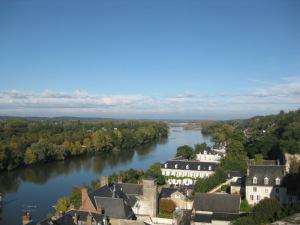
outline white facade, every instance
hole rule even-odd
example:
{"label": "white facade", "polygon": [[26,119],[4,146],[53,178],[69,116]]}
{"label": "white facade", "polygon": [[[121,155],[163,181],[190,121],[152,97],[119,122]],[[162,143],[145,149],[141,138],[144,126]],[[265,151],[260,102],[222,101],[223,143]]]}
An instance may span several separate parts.
{"label": "white facade", "polygon": [[187,185],[185,186],[193,185],[195,182],[197,178],[202,178],[207,177],[213,174],[215,172],[211,170],[206,171],[202,170],[183,170],[177,169],[161,168],[162,174],[163,175],[170,178],[167,179],[168,184],[181,185]]}
{"label": "white facade", "polygon": [[196,155],[197,160],[203,162],[209,162],[220,163],[221,158],[222,158],[219,154],[215,154],[209,153],[206,150],[202,153],[200,153]]}
{"label": "white facade", "polygon": [[260,201],[265,198],[275,198],[281,203],[286,203],[287,197],[286,190],[287,189],[283,187],[263,186],[248,186],[247,184],[246,189],[246,198],[249,204],[252,205],[256,204]]}

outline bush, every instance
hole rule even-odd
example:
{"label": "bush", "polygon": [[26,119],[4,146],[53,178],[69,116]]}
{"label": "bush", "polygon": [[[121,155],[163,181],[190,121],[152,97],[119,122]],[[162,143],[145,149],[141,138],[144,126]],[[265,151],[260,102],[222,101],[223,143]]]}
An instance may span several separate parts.
{"label": "bush", "polygon": [[175,205],[174,201],[167,199],[161,199],[159,203],[159,206],[160,212],[168,214],[171,214],[176,208],[176,203]]}
{"label": "bush", "polygon": [[214,174],[206,178],[198,178],[194,186],[194,191],[204,193],[209,191],[218,185],[222,183],[226,180],[226,175],[225,171],[221,168],[218,168]]}

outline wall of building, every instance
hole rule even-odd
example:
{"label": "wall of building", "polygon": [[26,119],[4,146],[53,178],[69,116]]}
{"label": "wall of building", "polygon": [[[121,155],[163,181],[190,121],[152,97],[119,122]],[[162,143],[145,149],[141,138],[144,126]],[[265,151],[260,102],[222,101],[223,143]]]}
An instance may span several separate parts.
{"label": "wall of building", "polygon": [[217,154],[208,154],[208,153],[204,151],[204,153],[200,153],[196,155],[197,160],[201,161],[202,162],[212,162],[219,163],[221,159],[221,156]]}
{"label": "wall of building", "polygon": [[[281,202],[279,203],[286,203],[287,201],[286,188],[282,187],[262,186],[251,186],[247,185],[246,188],[246,198],[249,204],[253,205],[258,203],[261,200],[265,198],[275,198]],[[251,199],[251,195],[253,196],[253,200]],[[254,191],[254,188],[256,188],[256,191]]]}
{"label": "wall of building", "polygon": [[143,183],[143,196],[140,196],[140,198],[139,203],[138,201],[139,206],[137,210],[137,214],[153,216],[157,216],[158,210],[158,193],[157,186],[154,180],[144,180]]}
{"label": "wall of building", "polygon": [[207,177],[213,174],[215,172],[213,171],[193,170],[187,170],[173,169],[161,168],[162,174],[163,175],[167,177],[171,177],[167,179],[167,181],[169,184],[180,185],[190,185],[194,184],[195,180],[198,178],[202,178]]}

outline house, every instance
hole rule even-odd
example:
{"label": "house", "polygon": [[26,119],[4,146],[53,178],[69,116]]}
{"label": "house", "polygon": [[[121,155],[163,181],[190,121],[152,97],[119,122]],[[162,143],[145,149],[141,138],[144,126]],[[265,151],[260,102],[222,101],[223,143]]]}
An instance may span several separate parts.
{"label": "house", "polygon": [[246,198],[249,204],[253,205],[258,203],[261,200],[265,198],[275,198],[281,203],[287,203],[287,188],[281,184],[285,175],[286,175],[285,166],[279,165],[250,165],[247,170],[246,185]]}
{"label": "house", "polygon": [[197,154],[196,155],[196,159],[201,162],[209,162],[220,163],[220,162],[222,158],[221,154],[217,152],[213,151],[212,152],[209,148],[208,150],[204,150],[204,151]]}
{"label": "house", "polygon": [[215,193],[211,194],[205,193],[197,193],[195,197],[193,205],[193,222],[190,224],[197,225],[226,225],[230,223],[230,221],[235,219],[239,217],[240,207],[240,195],[235,195]]}
{"label": "house", "polygon": [[56,219],[48,218],[33,224],[40,225],[109,225],[111,224],[109,218],[101,214],[92,212],[88,212],[77,210],[70,210]]}
{"label": "house", "polygon": [[161,169],[162,175],[166,177],[168,184],[189,186],[194,184],[197,178],[203,178],[212,175],[218,166],[218,163],[208,162],[191,161],[187,160],[170,160],[161,164]]}
{"label": "house", "polygon": [[191,193],[192,189],[176,188],[169,188],[163,187],[160,192],[159,198],[161,199],[159,200],[166,199],[171,200],[175,203],[177,208],[182,209],[192,209],[192,205],[193,203],[190,199],[189,197]]}
{"label": "house", "polygon": [[85,211],[96,212],[100,212],[111,218],[122,219],[135,219],[137,215],[143,215],[156,216],[158,209],[158,195],[157,186],[155,180],[151,179],[145,179],[142,184],[136,184],[120,183],[109,185],[108,181],[108,177],[104,176],[105,177],[101,177],[101,187],[97,190],[88,194],[87,189],[83,188],[82,191],[82,201],[81,205],[80,210]]}

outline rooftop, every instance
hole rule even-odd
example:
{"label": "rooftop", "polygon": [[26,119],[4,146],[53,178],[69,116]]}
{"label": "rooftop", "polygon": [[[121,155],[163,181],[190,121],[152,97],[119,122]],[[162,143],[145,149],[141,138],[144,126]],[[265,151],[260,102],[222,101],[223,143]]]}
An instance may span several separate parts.
{"label": "rooftop", "polygon": [[236,195],[236,194],[232,195],[228,194],[219,194],[213,193],[215,194],[201,193],[197,193],[195,197],[193,208],[197,211],[207,211],[217,213],[239,213],[240,205],[240,195]]}

